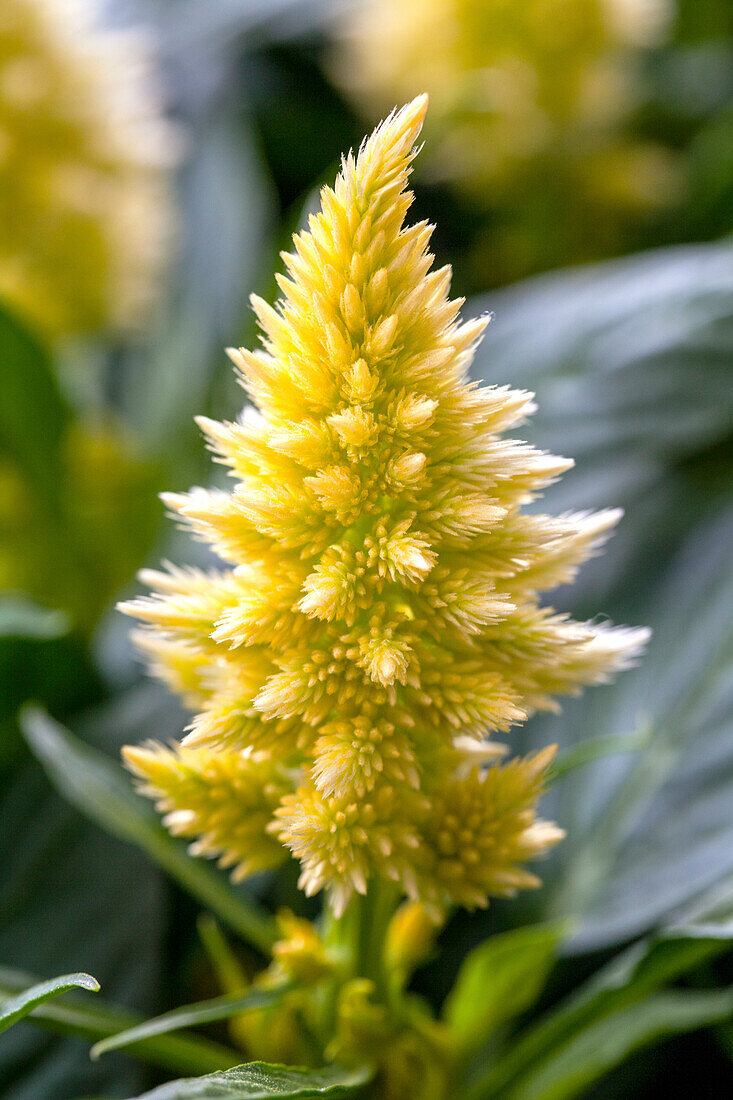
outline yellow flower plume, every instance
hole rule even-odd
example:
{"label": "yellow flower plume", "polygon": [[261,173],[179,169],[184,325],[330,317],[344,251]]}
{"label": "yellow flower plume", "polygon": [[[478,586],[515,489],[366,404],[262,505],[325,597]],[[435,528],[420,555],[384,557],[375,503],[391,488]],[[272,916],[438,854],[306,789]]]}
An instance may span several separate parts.
{"label": "yellow flower plume", "polygon": [[150,76],[148,51],[138,32],[100,28],[101,6],[97,0],[2,0],[0,15],[0,272],[0,295],[53,335],[90,331],[106,325],[137,326],[156,297],[156,285],[172,233],[172,200],[169,170],[176,158],[176,138],[163,116]]}
{"label": "yellow flower plume", "polygon": [[[552,751],[498,766],[502,749],[486,739],[585,684],[596,683],[631,662],[647,632],[579,623],[538,604],[538,590],[568,581],[614,525],[619,514],[523,515],[520,509],[570,464],[501,435],[532,411],[531,394],[471,383],[467,371],[487,320],[459,321],[460,302],[449,299],[450,268],[431,271],[428,224],[403,225],[412,197],[406,185],[428,99],[422,96],[388,118],[343,165],[334,188],[323,188],[321,210],[295,239],[277,308],[252,298],[263,333],[263,349],[230,353],[255,404],[237,423],[200,422],[217,457],[230,466],[236,485],[231,493],[198,489],[166,499],[185,524],[232,565],[215,573],[175,569],[145,575],[154,593],[122,607],[144,623],[140,632],[155,671],[198,711],[181,749],[128,750],[128,760],[169,814],[172,826],[203,837],[202,851],[225,852],[225,862],[245,868],[277,842],[286,846],[302,863],[301,885],[309,894],[326,887],[337,912],[376,875],[390,878],[436,913],[450,901],[473,907],[538,881],[520,866],[558,841],[560,830],[535,820],[535,808]],[[198,770],[208,784],[213,770],[245,769],[244,787],[216,782],[217,806],[192,783]],[[268,772],[269,823],[252,793],[252,762]]]}

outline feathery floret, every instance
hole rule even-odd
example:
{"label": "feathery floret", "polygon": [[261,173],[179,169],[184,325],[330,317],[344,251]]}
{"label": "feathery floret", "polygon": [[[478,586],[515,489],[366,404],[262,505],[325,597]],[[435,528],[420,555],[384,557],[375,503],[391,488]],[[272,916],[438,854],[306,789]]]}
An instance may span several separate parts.
{"label": "feathery floret", "polygon": [[[375,875],[387,876],[436,912],[450,902],[471,906],[538,881],[520,866],[558,841],[560,830],[535,820],[535,807],[551,752],[497,766],[502,747],[489,739],[565,693],[602,680],[634,658],[647,634],[576,622],[539,605],[538,590],[570,579],[618,520],[618,513],[525,516],[520,510],[569,464],[502,435],[532,412],[531,394],[471,383],[467,371],[486,322],[459,320],[460,302],[449,299],[450,268],[432,271],[428,225],[403,225],[411,197],[406,185],[427,100],[422,96],[388,118],[343,165],[334,188],[325,187],[308,230],[296,235],[276,308],[252,298],[263,333],[261,350],[230,352],[256,407],[236,424],[201,423],[212,448],[230,468],[236,483],[232,493],[200,489],[166,499],[185,525],[215,548],[230,565],[213,574],[174,569],[145,576],[155,592],[122,608],[140,619],[155,672],[191,700],[198,711],[178,758],[164,757],[171,772],[186,764],[186,783],[172,788],[150,772],[155,757],[135,749],[129,759],[180,823],[216,852],[243,868],[259,856],[266,806],[257,804],[255,837],[246,830],[253,803],[251,768],[270,769],[267,834],[299,858],[306,892],[327,888],[337,911]],[[194,781],[218,768],[247,770],[243,794],[232,784],[218,785],[215,810]]]}
{"label": "feathery floret", "polygon": [[267,828],[275,809],[288,791],[288,782],[281,768],[274,762],[245,752],[221,754],[202,749],[168,749],[152,743],[149,747],[127,746],[123,753],[126,764],[141,781],[140,790],[155,799],[158,810],[165,814],[163,821],[174,836],[196,838],[193,854],[218,857],[220,867],[233,868],[232,877],[236,882],[256,872],[275,868],[285,859],[282,847],[268,835]]}

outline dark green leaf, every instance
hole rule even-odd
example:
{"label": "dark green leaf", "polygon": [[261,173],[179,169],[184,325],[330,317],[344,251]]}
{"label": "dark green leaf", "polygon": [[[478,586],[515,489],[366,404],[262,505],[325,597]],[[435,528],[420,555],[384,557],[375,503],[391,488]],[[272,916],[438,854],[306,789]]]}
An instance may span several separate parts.
{"label": "dark green leaf", "polygon": [[[235,339],[266,243],[272,220],[272,186],[245,117],[213,100],[202,106],[202,113],[190,118],[192,158],[183,181],[184,228],[189,259],[179,272],[180,284],[161,331],[152,348],[132,360],[123,396],[126,412],[151,449],[166,460],[180,453],[182,441],[197,457],[203,453],[201,439],[193,421],[194,415],[206,410],[213,374],[231,367],[222,350]],[[176,26],[182,25],[177,12],[174,17]]]}
{"label": "dark green leaf", "polygon": [[733,878],[729,878],[719,883],[676,913],[673,921],[665,930],[665,935],[670,936],[722,939],[733,938]]}
{"label": "dark green leaf", "polygon": [[733,1012],[733,990],[714,990],[705,992],[679,991],[659,993],[603,1018],[581,1031],[540,1065],[521,1077],[517,1083],[502,1095],[508,1100],[568,1100],[584,1094],[586,1089],[636,1050],[672,1035],[699,1029],[729,1019]]}
{"label": "dark green leaf", "polygon": [[95,992],[99,991],[99,983],[91,975],[80,973],[62,976],[39,983],[15,995],[0,999],[0,1033],[26,1016],[41,1004],[75,988],[84,989]]}
{"label": "dark green leaf", "polygon": [[510,1086],[536,1065],[543,1065],[553,1058],[587,1028],[648,998],[666,984],[703,962],[726,950],[731,942],[727,939],[674,938],[638,942],[615,958],[557,1007],[519,1035],[502,1058],[488,1069],[469,1091],[467,1100],[488,1100],[508,1096]]}
{"label": "dark green leaf", "polygon": [[21,724],[28,743],[58,790],[79,809],[116,836],[138,845],[152,859],[243,937],[266,953],[278,937],[274,920],[254,902],[237,894],[225,878],[208,865],[188,855],[185,845],[169,836],[146,801],[135,794],[128,776],[121,767],[75,737],[38,708],[28,708],[22,713]]}
{"label": "dark green leaf", "polygon": [[672,547],[732,489],[730,450],[705,461],[712,448],[730,446],[733,405],[730,364],[733,353],[733,244],[725,242],[664,249],[602,264],[550,273],[468,303],[467,316],[490,308],[495,315],[477,355],[474,374],[486,382],[511,385],[536,392],[538,409],[521,433],[534,444],[575,459],[575,467],[548,491],[541,507],[550,511],[622,506],[627,514],[603,555],[585,567],[569,595],[588,615],[614,610],[606,604],[614,589],[627,614],[636,614],[648,596]]}
{"label": "dark green leaf", "polygon": [[53,497],[57,468],[57,457],[62,434],[69,414],[52,372],[50,357],[35,335],[0,304],[0,454],[9,455],[29,477],[49,501]]}
{"label": "dark green leaf", "polygon": [[254,989],[238,994],[229,994],[205,1001],[183,1006],[118,1033],[96,1044],[90,1053],[93,1059],[108,1051],[125,1047],[142,1039],[227,1019],[248,1011],[272,1006],[280,1002],[290,986],[280,986],[272,989]]}
{"label": "dark green leaf", "polygon": [[358,1095],[362,1087],[369,1081],[371,1075],[368,1069],[348,1070],[333,1066],[317,1069],[303,1069],[253,1062],[227,1071],[199,1078],[170,1082],[134,1100],[226,1100],[262,1100],[274,1096],[308,1100],[322,1096],[337,1100]]}
{"label": "dark green leaf", "polygon": [[533,442],[576,459],[576,469],[565,476],[551,496],[582,506],[621,505],[657,476],[663,466],[729,435],[733,418],[733,395],[729,374],[733,340],[733,246],[726,242],[660,250],[597,265],[550,273],[470,303],[470,316],[490,308],[495,317],[477,354],[474,373],[488,382],[527,388],[537,393],[538,409],[527,431]]}
{"label": "dark green leaf", "polygon": [[0,595],[0,769],[6,769],[23,756],[24,748],[15,719],[17,710],[22,703],[43,693],[54,706],[74,701],[74,694],[84,690],[81,672],[86,661],[73,639],[69,637],[70,622],[63,612],[43,608],[22,596]]}
{"label": "dark green leaf", "polygon": [[[85,971],[95,975],[107,995],[148,1015],[159,1004],[164,933],[168,918],[165,884],[158,870],[139,853],[102,832],[55,793],[39,765],[29,757],[23,744],[17,766],[3,773],[0,792],[0,960],[10,960],[15,968],[29,972],[20,984],[1,988],[8,996],[38,982],[36,975]],[[4,1100],[36,1100],[40,1097],[69,1097],[86,1093],[131,1093],[145,1084],[139,1066],[122,1054],[93,1066],[88,1059],[88,1044],[38,1027],[47,1014],[67,1013],[77,1004],[83,1013],[100,1010],[100,995],[77,998],[71,993],[45,1005],[0,1037],[0,1097]],[[216,1064],[191,1063],[172,1069],[178,1074],[210,1071]],[[138,1021],[126,1016],[110,1032]],[[43,648],[54,646],[49,656],[56,659],[58,643],[43,643]]]}
{"label": "dark green leaf", "polygon": [[566,928],[560,924],[548,924],[516,930],[493,936],[469,953],[462,966],[444,1007],[444,1017],[459,1043],[470,1048],[482,1043],[501,1025],[529,1008],[537,998],[556,959]]}
{"label": "dark green leaf", "polygon": [[[523,433],[532,442],[575,458],[577,467],[549,490],[543,510],[623,505],[627,513],[606,552],[583,569],[577,584],[551,597],[556,606],[573,608],[580,619],[596,614],[653,626],[654,637],[640,669],[564,705],[561,718],[536,717],[526,728],[522,749],[558,741],[568,763],[587,761],[581,772],[565,767],[545,799],[544,811],[567,829],[567,838],[543,869],[545,889],[526,903],[533,921],[545,916],[581,918],[571,948],[592,949],[641,934],[733,870],[731,820],[733,733],[724,685],[730,666],[731,518],[724,513],[733,485],[730,454],[733,395],[729,366],[733,352],[733,246],[727,242],[664,250],[571,271],[549,274],[470,304],[472,312],[489,307],[496,315],[477,357],[476,374],[491,382],[523,386],[537,393],[538,412]],[[592,763],[585,754],[623,734],[649,740],[645,748]],[[696,527],[716,513],[719,522]]]}
{"label": "dark green leaf", "polygon": [[[587,768],[554,786],[552,793],[562,825],[568,830],[563,879],[554,897],[547,893],[553,915],[583,918],[573,943],[576,948],[589,949],[636,935],[733,873],[733,830],[729,811],[733,792],[733,619],[733,563],[729,550],[733,536],[733,513],[692,537],[658,593],[658,611],[651,619],[656,632],[640,669],[624,675],[612,688],[588,697],[562,722],[579,743],[589,728],[602,735],[635,728],[647,739],[646,747],[632,755]],[[553,736],[546,723],[544,736]]]}
{"label": "dark green leaf", "polygon": [[[28,1018],[29,1022],[51,1031],[93,1040],[108,1036],[133,1025],[140,1020],[127,1011],[97,1000],[92,1004],[70,996],[59,1002],[47,1002],[40,1004]],[[206,1072],[231,1066],[236,1062],[237,1056],[226,1048],[199,1038],[172,1036],[140,1040],[128,1053],[137,1059],[174,1072]],[[0,966],[0,996],[13,997],[22,995],[23,991],[36,987],[33,978],[21,972]]]}
{"label": "dark green leaf", "polygon": [[291,34],[311,31],[333,17],[333,0],[231,0],[227,3],[203,7],[195,0],[178,1],[168,5],[168,14],[164,25],[175,46],[186,58],[205,49],[231,50],[233,46],[246,50],[269,41],[287,37]]}

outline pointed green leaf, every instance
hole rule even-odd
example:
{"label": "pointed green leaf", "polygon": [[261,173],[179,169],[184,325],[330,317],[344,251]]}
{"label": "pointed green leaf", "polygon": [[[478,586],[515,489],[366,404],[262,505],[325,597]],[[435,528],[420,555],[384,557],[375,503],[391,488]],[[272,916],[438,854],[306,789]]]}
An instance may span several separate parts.
{"label": "pointed green leaf", "polygon": [[703,962],[726,950],[730,944],[729,939],[672,937],[638,942],[613,959],[563,1002],[525,1030],[514,1040],[504,1056],[488,1068],[470,1088],[465,1100],[492,1100],[509,1096],[509,1087],[522,1078],[530,1067],[539,1066],[552,1059],[588,1027],[648,998],[666,984]]}
{"label": "pointed green leaf", "polygon": [[469,953],[458,974],[456,982],[446,1001],[444,1018],[461,1044],[470,1048],[481,1044],[502,1024],[529,1008],[538,996],[556,959],[559,947],[567,930],[565,924],[555,923],[519,929],[493,936]]}
{"label": "pointed green leaf", "polygon": [[213,968],[220,986],[226,993],[234,994],[246,989],[248,982],[242,963],[229,944],[224,933],[215,919],[209,913],[202,913],[197,920],[197,930],[203,947]]}
{"label": "pointed green leaf", "polygon": [[41,982],[15,995],[0,1000],[0,1033],[26,1016],[41,1004],[75,988],[84,989],[95,992],[99,991],[99,983],[90,975],[83,973],[75,973]]}
{"label": "pointed green leaf", "polygon": [[729,611],[733,588],[733,564],[729,550],[733,526],[733,510],[727,510],[706,530],[697,531],[671,568],[648,620],[654,628],[654,638],[639,669],[620,678],[601,698],[587,695],[573,711],[578,730],[590,728],[602,733],[639,727],[649,730],[647,745],[634,755],[614,760],[614,767],[589,767],[553,788],[551,798],[557,798],[560,822],[568,831],[564,873],[555,892],[546,894],[552,914],[580,917],[572,948],[588,950],[631,938],[733,873],[733,835],[729,810],[733,787],[727,766],[733,744],[733,626]]}
{"label": "pointed green leaf", "polygon": [[539,1066],[528,1071],[512,1089],[502,1095],[508,1100],[571,1100],[586,1093],[587,1088],[637,1050],[672,1035],[700,1029],[730,1018],[733,1013],[733,990],[713,990],[709,991],[675,991],[656,994],[597,1021],[581,1031]]}
{"label": "pointed green leaf", "polygon": [[[140,1022],[136,1015],[96,998],[92,1004],[71,994],[62,1000],[41,1002],[26,1021],[53,1032],[95,1040],[115,1034]],[[127,1052],[134,1058],[176,1073],[206,1073],[234,1066],[238,1059],[235,1053],[218,1044],[200,1038],[177,1036],[161,1036],[139,1041]],[[14,998],[37,986],[35,979],[20,971],[0,966],[0,998]]]}
{"label": "pointed green leaf", "polygon": [[270,989],[253,989],[239,994],[230,994],[184,1006],[143,1022],[103,1040],[95,1045],[90,1053],[94,1059],[108,1051],[124,1047],[142,1039],[200,1025],[228,1019],[244,1012],[276,1005],[291,987],[287,984]]}
{"label": "pointed green leaf", "polygon": [[326,1097],[330,1100],[339,1100],[358,1095],[362,1087],[370,1080],[371,1074],[367,1068],[348,1070],[333,1066],[317,1069],[304,1069],[254,1062],[239,1066],[222,1073],[172,1082],[161,1086],[133,1100],[265,1100],[273,1096],[311,1100],[311,1098]]}
{"label": "pointed green leaf", "polygon": [[29,746],[43,766],[51,781],[61,794],[80,810],[114,835],[137,845],[155,862],[238,933],[267,954],[278,936],[274,919],[254,902],[239,895],[231,886],[226,878],[204,862],[189,855],[185,844],[172,838],[161,825],[151,806],[134,792],[131,782],[122,767],[78,739],[39,708],[29,706],[21,712],[21,726]]}
{"label": "pointed green leaf", "polygon": [[[605,738],[644,727],[650,731],[649,743],[634,754],[564,773],[548,794],[543,812],[567,829],[568,838],[543,870],[545,915],[580,917],[572,949],[591,950],[630,940],[663,922],[671,912],[733,870],[730,805],[731,702],[723,693],[730,683],[730,518],[723,513],[730,496],[730,437],[733,409],[730,364],[733,347],[733,252],[729,241],[657,251],[537,278],[471,303],[471,313],[489,307],[496,316],[475,360],[475,376],[536,391],[538,408],[529,432],[534,445],[573,457],[576,467],[547,493],[546,511],[622,505],[627,513],[599,562],[589,563],[559,601],[581,617],[600,608],[614,620],[651,625],[655,635],[639,669],[563,708],[562,718],[538,717],[526,730],[531,746],[556,741],[582,756],[586,737]],[[666,566],[686,536],[690,543],[671,569]],[[721,518],[705,532],[699,521],[713,515]]]}
{"label": "pointed green leaf", "polygon": [[575,458],[576,466],[548,496],[554,507],[626,506],[668,467],[728,436],[733,412],[733,389],[730,385],[730,357],[733,350],[733,247],[727,242],[660,249],[607,262],[552,272],[469,302],[468,317],[489,310],[495,315],[487,338],[478,349],[472,374],[490,383],[507,383],[536,392],[538,408],[530,431],[534,445]]}
{"label": "pointed green leaf", "polygon": [[666,936],[687,938],[692,937],[699,939],[711,938],[720,940],[733,939],[733,876],[718,883],[675,914],[675,919],[665,930]]}

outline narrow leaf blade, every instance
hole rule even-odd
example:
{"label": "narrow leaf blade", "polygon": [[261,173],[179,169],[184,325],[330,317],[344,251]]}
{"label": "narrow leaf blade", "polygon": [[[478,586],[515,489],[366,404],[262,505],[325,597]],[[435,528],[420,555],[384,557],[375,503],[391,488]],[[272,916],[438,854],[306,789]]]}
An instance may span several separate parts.
{"label": "narrow leaf blade", "polygon": [[670,1036],[699,1029],[728,1019],[733,1013],[733,990],[675,991],[656,994],[597,1021],[581,1031],[537,1068],[531,1069],[507,1095],[508,1100],[570,1100],[585,1093],[587,1088],[637,1050]]}
{"label": "narrow leaf blade", "polygon": [[0,1002],[0,1033],[26,1016],[41,1004],[73,989],[83,989],[98,993],[100,986],[96,979],[87,973],[76,973],[58,977],[36,984],[25,990]]}
{"label": "narrow leaf blade", "polygon": [[225,878],[203,862],[188,855],[185,845],[171,837],[160,824],[153,810],[134,791],[123,769],[103,754],[81,741],[37,707],[27,707],[21,712],[21,727],[31,749],[43,766],[50,780],[64,797],[107,831],[138,846],[154,861],[237,932],[265,953],[269,953],[277,937],[275,920],[254,902],[237,894]]}
{"label": "narrow leaf blade", "polygon": [[229,994],[208,1000],[183,1006],[124,1030],[99,1042],[92,1048],[91,1057],[95,1059],[105,1052],[127,1046],[139,1040],[183,1029],[228,1019],[245,1012],[272,1006],[278,1003],[291,986],[282,985],[273,989],[256,989],[237,994]]}
{"label": "narrow leaf blade", "polygon": [[[53,1032],[65,1035],[73,1035],[93,1041],[116,1033],[141,1021],[134,1014],[98,999],[91,1004],[71,994],[61,1000],[45,1001],[37,1006],[32,1015],[27,1017],[28,1022]],[[127,1052],[136,1059],[176,1073],[206,1073],[229,1068],[239,1061],[234,1052],[214,1042],[194,1037],[170,1035],[141,1040]],[[0,967],[0,997],[14,997],[39,984],[29,974],[9,968]]]}
{"label": "narrow leaf blade", "polygon": [[488,1100],[509,1095],[509,1087],[526,1073],[530,1066],[541,1065],[569,1043],[587,1027],[653,995],[664,985],[728,948],[730,941],[726,939],[672,937],[637,942],[614,958],[565,1000],[518,1036],[502,1058],[489,1067],[468,1091],[468,1100]]}
{"label": "narrow leaf blade", "polygon": [[0,638],[24,638],[39,641],[49,641],[63,636],[70,628],[68,617],[61,611],[44,608],[21,596],[4,595],[0,600]]}

